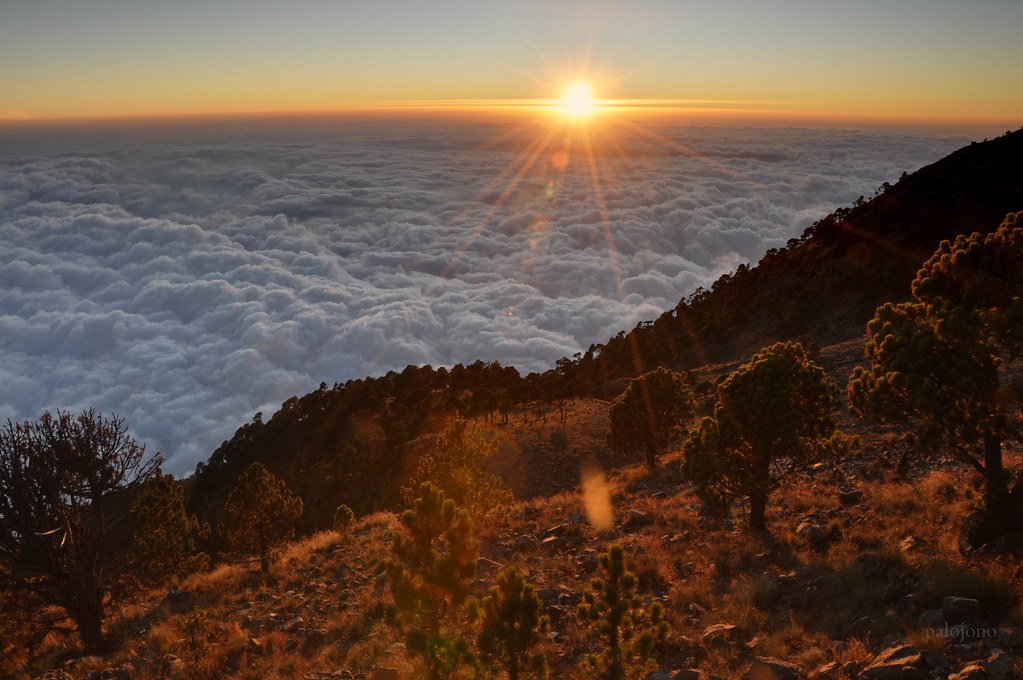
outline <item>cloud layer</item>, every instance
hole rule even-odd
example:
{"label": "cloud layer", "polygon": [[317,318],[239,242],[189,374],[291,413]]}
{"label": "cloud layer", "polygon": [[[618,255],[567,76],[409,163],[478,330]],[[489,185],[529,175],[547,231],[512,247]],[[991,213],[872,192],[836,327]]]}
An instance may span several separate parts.
{"label": "cloud layer", "polygon": [[701,285],[797,235],[827,212],[952,151],[964,140],[871,132],[660,127],[617,130],[605,140],[592,134],[590,152],[580,138],[542,143],[544,129],[434,122],[351,123],[313,131],[268,131],[257,140],[0,158],[0,398],[0,418],[33,419],[46,409],[94,407],[122,414],[140,439],[166,455],[170,472],[186,473],[256,411],[272,412],[286,398],[327,384],[421,363],[444,365],[484,358],[535,371],[656,315]]}

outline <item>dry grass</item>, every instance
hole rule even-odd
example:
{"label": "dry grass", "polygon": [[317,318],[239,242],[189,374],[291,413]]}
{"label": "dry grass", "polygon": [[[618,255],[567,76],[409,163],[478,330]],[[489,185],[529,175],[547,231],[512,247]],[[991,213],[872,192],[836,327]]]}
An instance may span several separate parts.
{"label": "dry grass", "polygon": [[[864,494],[853,506],[839,503],[832,476],[800,479],[772,496],[768,509],[771,536],[754,536],[742,527],[739,509],[723,519],[701,516],[699,502],[666,465],[653,473],[638,465],[610,470],[606,482],[613,504],[614,528],[601,532],[588,525],[579,491],[572,490],[513,504],[480,530],[481,556],[474,592],[482,596],[501,567],[516,563],[542,595],[554,634],[546,643],[554,678],[589,678],[579,665],[595,643],[574,615],[579,595],[598,570],[596,556],[614,542],[622,544],[645,597],[661,599],[673,630],[660,661],[665,668],[697,667],[729,678],[743,674],[747,657],[736,650],[705,650],[699,640],[710,623],[733,623],[741,630],[740,647],[750,653],[788,659],[809,669],[828,662],[865,664],[888,634],[903,634],[911,642],[937,649],[945,642],[924,639],[915,624],[923,608],[938,606],[945,595],[976,597],[999,623],[1018,625],[1023,619],[1020,608],[1021,576],[1018,561],[992,557],[963,558],[955,541],[960,521],[976,500],[976,490],[960,482],[960,470],[937,469],[905,480],[880,476],[870,479],[844,473]],[[415,677],[414,664],[407,656],[397,634],[382,619],[390,594],[381,573],[398,523],[393,513],[379,513],[362,519],[346,542],[333,532],[318,533],[288,545],[275,559],[269,578],[256,573],[252,564],[225,564],[185,579],[179,587],[190,594],[182,603],[165,599],[166,590],[145,592],[111,614],[110,628],[120,645],[108,658],[69,665],[73,674],[128,664],[140,680],[167,677],[176,659],[185,678],[289,678],[345,668],[366,674],[378,665],[398,668],[403,678]],[[75,640],[53,636],[31,663],[3,668],[12,677],[30,677],[69,658]],[[803,520],[823,526],[830,539],[825,547],[812,547],[794,531]],[[204,613],[207,650],[190,658],[189,631],[197,613]]]}

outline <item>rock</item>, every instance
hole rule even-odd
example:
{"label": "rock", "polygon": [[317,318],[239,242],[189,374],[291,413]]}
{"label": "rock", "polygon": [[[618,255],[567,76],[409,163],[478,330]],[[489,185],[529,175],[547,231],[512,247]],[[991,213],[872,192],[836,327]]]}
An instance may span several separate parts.
{"label": "rock", "polygon": [[743,680],[797,680],[806,676],[805,671],[800,667],[778,659],[757,657],[754,661],[749,670],[742,676]]}
{"label": "rock", "polygon": [[368,676],[367,680],[399,680],[399,674],[397,670],[398,669],[386,667],[375,667]]}
{"label": "rock", "polygon": [[632,531],[653,524],[653,519],[649,513],[636,509],[630,509],[627,513],[621,525],[622,529]]}
{"label": "rock", "polygon": [[838,497],[841,504],[846,505],[852,505],[861,501],[863,497],[863,492],[858,489],[848,489],[850,490],[841,489],[838,494]]}
{"label": "rock", "polygon": [[842,669],[839,663],[832,661],[816,668],[808,674],[809,680],[818,680],[836,678]]}
{"label": "rock", "polygon": [[944,655],[932,649],[923,649],[922,656],[925,666],[932,671],[936,671],[942,675],[947,675],[951,666],[951,661]]}
{"label": "rock", "polygon": [[671,676],[671,680],[701,680],[701,674],[699,671],[691,669],[683,669],[673,672],[675,673]]}
{"label": "rock", "polygon": [[919,628],[924,629],[925,635],[927,635],[929,630],[931,635],[936,635],[935,631],[942,629],[946,624],[945,612],[941,609],[928,609],[923,612],[919,618],[918,623]]}
{"label": "rock", "polygon": [[983,663],[989,677],[993,680],[1005,680],[1009,675],[1012,670],[1012,661],[1008,654],[998,648],[994,648]]}
{"label": "rock", "polygon": [[971,662],[965,666],[959,671],[948,676],[948,680],[987,680],[989,676],[983,664],[979,662]]}
{"label": "rock", "polygon": [[1023,638],[1017,630],[1003,628],[998,631],[995,641],[1001,648],[1012,649],[1023,647]]}
{"label": "rock", "polygon": [[708,626],[700,637],[704,647],[709,649],[712,648],[731,647],[737,643],[739,635],[739,630],[737,626],[733,624],[721,623]]}
{"label": "rock", "polygon": [[901,550],[903,554],[907,554],[921,551],[919,550],[927,545],[927,541],[919,536],[906,536],[898,545],[899,550]]}
{"label": "rock", "polygon": [[254,637],[250,637],[248,643],[248,651],[253,654],[260,655],[264,653],[264,647],[261,641]]}
{"label": "rock", "polygon": [[826,544],[828,539],[827,532],[821,526],[807,522],[803,522],[796,528],[796,534],[802,538],[810,545],[816,547],[820,547]]}
{"label": "rock", "polygon": [[304,623],[304,619],[300,616],[296,616],[285,623],[281,626],[281,630],[285,632],[290,632],[295,630],[300,627]]}
{"label": "rock", "polygon": [[981,621],[982,615],[981,605],[977,599],[949,596],[943,599],[942,608],[947,621],[951,625],[967,624],[972,625],[978,624]]}
{"label": "rock", "polygon": [[923,665],[923,658],[919,650],[909,645],[888,648],[880,653],[862,672],[860,677],[866,680],[902,680],[904,670],[909,669],[919,670]]}

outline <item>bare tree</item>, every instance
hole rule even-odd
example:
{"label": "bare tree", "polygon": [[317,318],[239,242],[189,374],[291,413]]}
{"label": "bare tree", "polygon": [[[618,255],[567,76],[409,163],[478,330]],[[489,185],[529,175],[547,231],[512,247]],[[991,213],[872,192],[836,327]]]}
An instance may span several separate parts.
{"label": "bare tree", "polygon": [[83,645],[88,653],[103,649],[104,600],[117,573],[116,565],[123,562],[125,554],[111,545],[114,527],[127,517],[130,504],[124,495],[157,472],[162,459],[159,454],[146,458],[145,449],[129,435],[123,419],[113,414],[108,418],[91,409],[75,416],[68,412],[44,413],[37,422],[13,423],[10,419],[0,430],[0,577],[5,588],[42,604],[62,606],[77,628]]}

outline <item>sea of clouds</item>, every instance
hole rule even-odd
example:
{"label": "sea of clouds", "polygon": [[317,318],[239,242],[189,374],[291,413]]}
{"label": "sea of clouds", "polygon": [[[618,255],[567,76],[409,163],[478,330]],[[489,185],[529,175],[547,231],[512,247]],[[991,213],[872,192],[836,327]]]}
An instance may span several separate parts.
{"label": "sea of clouds", "polygon": [[258,410],[270,415],[286,398],[329,384],[417,364],[449,365],[481,358],[535,372],[661,312],[698,287],[784,243],[829,212],[965,144],[964,138],[874,131],[684,127],[663,125],[622,128],[595,144],[592,163],[578,137],[567,146],[561,133],[546,144],[542,126],[434,121],[346,122],[304,131],[270,131],[257,138],[124,145],[79,152],[9,153],[0,161],[0,418],[36,419],[45,409],[94,407],[119,413],[148,448],[164,452],[170,472],[186,474]]}

